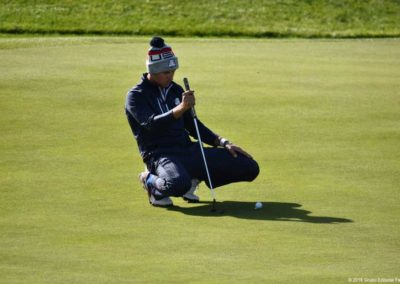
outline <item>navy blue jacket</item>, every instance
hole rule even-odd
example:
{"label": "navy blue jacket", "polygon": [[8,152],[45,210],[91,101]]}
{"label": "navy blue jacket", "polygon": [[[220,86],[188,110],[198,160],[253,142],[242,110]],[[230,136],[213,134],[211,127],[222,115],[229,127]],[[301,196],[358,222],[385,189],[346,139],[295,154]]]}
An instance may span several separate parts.
{"label": "navy blue jacket", "polygon": [[[197,140],[197,136],[193,120],[190,111],[185,112],[183,116],[177,119],[173,117],[172,109],[181,102],[182,98],[183,88],[174,82],[167,88],[163,89],[150,82],[147,78],[146,72],[141,78],[141,82],[129,91],[126,98],[125,110],[130,126],[135,137],[141,154],[144,161],[154,153],[165,153],[175,149],[184,149],[192,144],[189,135]],[[204,143],[214,146],[217,136],[202,123],[198,119],[198,125],[201,138]]]}

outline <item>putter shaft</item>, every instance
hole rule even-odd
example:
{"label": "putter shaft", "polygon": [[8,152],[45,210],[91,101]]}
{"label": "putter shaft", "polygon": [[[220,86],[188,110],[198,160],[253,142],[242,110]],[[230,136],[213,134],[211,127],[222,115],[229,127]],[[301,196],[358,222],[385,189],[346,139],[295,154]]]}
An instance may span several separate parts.
{"label": "putter shaft", "polygon": [[[213,200],[212,211],[215,211],[216,201],[215,193],[210,176],[208,167],[202,143],[197,122],[197,117],[194,106],[193,108],[192,106],[192,115],[198,139],[199,144],[201,151],[204,164],[210,188]],[[187,78],[183,79],[186,91],[190,91],[189,83]]]}

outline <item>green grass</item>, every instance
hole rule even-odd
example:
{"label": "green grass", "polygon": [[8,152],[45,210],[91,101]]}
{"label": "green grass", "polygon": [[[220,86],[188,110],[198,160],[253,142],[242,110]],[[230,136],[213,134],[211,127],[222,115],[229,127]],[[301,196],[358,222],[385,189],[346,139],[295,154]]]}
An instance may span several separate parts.
{"label": "green grass", "polygon": [[256,0],[249,1],[245,0],[185,1],[174,0],[170,1],[155,0],[141,1],[101,1],[97,0],[67,1],[42,0],[38,1],[18,0],[20,1],[2,1],[0,8],[0,32],[7,33],[48,33],[71,34],[128,34],[143,35],[156,34],[182,36],[240,36],[263,37],[400,37],[400,2],[396,0],[323,0],[319,1],[303,0],[284,0],[278,1]]}
{"label": "green grass", "polygon": [[[167,39],[180,59],[181,68],[175,76],[178,83],[187,75],[197,94],[197,114],[209,127],[245,148],[260,162],[261,174],[255,182],[230,185],[217,190],[218,207],[225,210],[225,214],[209,214],[209,203],[189,205],[175,198],[175,207],[169,209],[151,208],[136,179],[143,166],[123,111],[125,95],[128,89],[137,82],[144,67],[148,38],[109,38],[39,37],[35,38],[0,38],[0,230],[0,283],[182,283],[186,282],[211,283],[348,283],[348,277],[389,278],[398,277],[400,238],[398,234],[400,209],[398,192],[400,160],[400,40],[321,40]],[[198,190],[202,200],[210,201],[210,193],[204,185]],[[254,210],[254,203],[259,200],[265,204],[262,210]]]}

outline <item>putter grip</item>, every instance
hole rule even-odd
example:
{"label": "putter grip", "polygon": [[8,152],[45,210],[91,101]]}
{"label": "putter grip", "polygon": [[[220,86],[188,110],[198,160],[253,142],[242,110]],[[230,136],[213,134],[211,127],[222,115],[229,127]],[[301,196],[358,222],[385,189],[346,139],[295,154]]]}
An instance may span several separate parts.
{"label": "putter grip", "polygon": [[[185,78],[187,77],[183,78],[183,80],[186,92],[187,91],[191,90],[190,89],[189,83],[187,78]],[[194,107],[191,108],[191,113],[193,118],[197,118],[196,112]]]}
{"label": "putter grip", "polygon": [[183,78],[183,80],[186,92],[187,91],[191,90],[190,89],[189,83],[187,78],[185,78],[187,77]]}

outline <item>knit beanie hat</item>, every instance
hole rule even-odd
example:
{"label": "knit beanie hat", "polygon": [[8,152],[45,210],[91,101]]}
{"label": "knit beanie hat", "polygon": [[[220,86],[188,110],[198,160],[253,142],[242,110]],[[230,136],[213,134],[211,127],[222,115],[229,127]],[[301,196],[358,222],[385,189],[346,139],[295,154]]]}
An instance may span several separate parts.
{"label": "knit beanie hat", "polygon": [[170,46],[166,45],[161,37],[153,37],[150,43],[151,46],[148,51],[148,59],[146,60],[147,70],[149,73],[154,74],[178,69],[179,65],[178,62],[178,58],[174,54]]}

